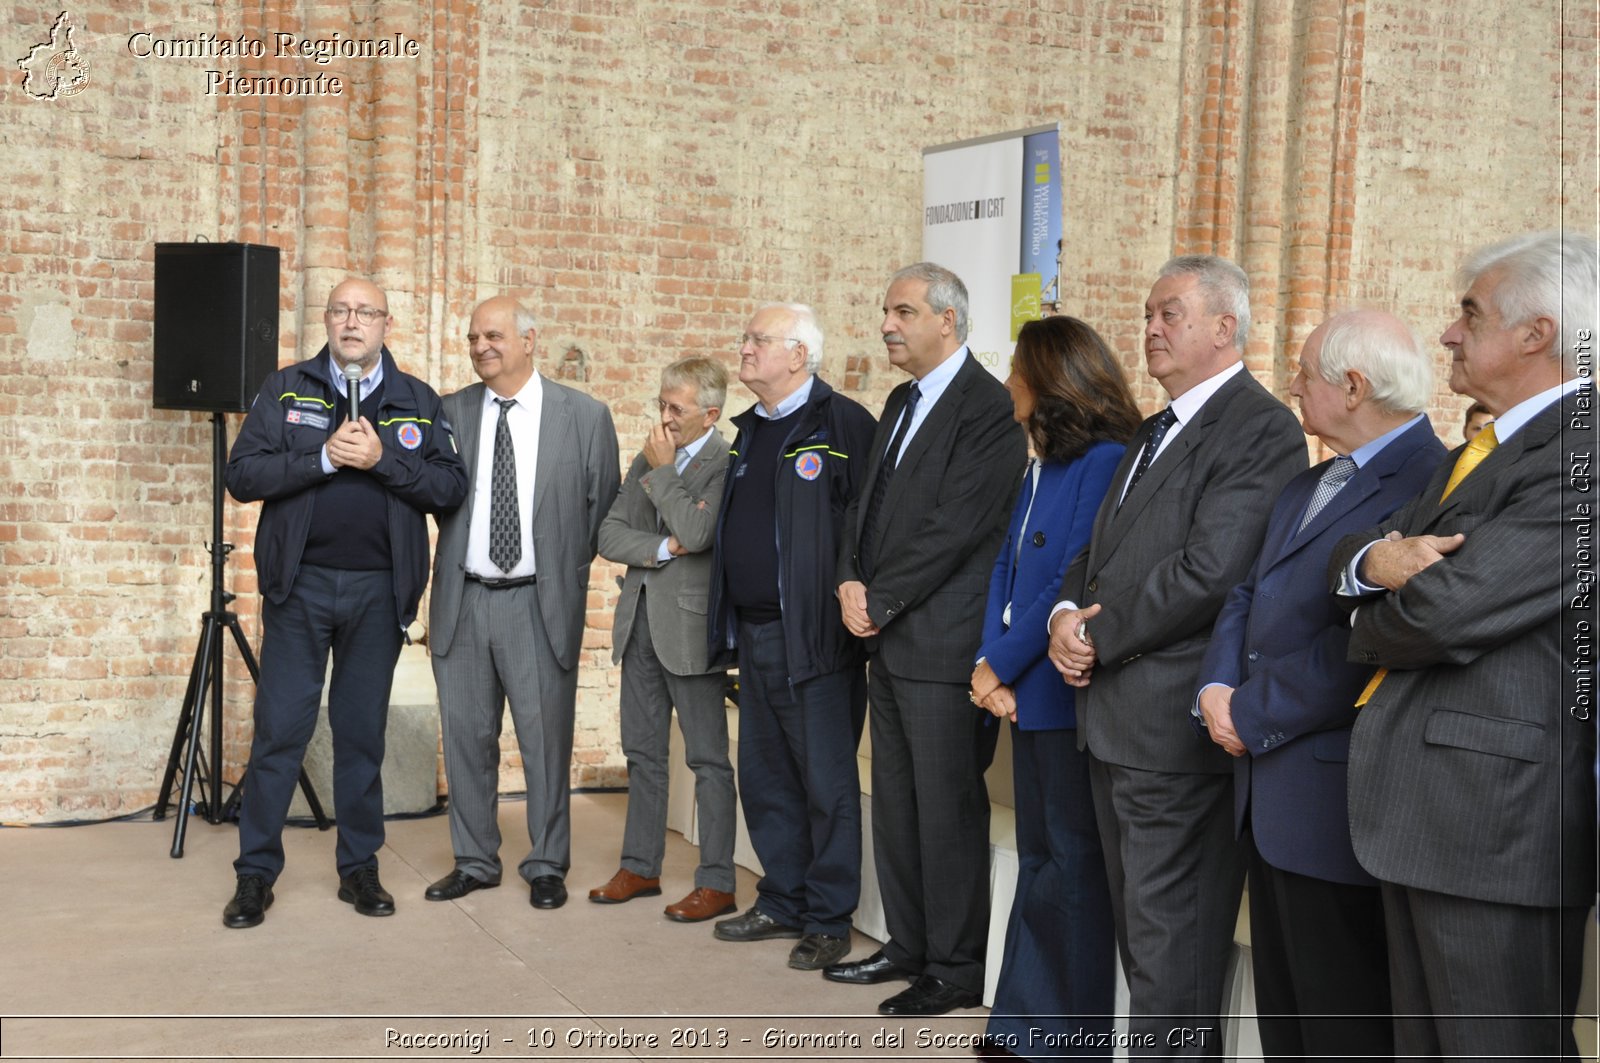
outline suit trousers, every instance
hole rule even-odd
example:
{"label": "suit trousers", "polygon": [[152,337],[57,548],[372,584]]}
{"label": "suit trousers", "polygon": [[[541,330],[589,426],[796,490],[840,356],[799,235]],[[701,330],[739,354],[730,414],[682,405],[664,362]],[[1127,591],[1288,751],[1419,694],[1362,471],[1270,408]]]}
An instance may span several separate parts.
{"label": "suit trousers", "polygon": [[501,876],[500,833],[497,820],[499,744],[505,707],[508,700],[523,765],[530,850],[518,869],[524,880],[551,875],[564,878],[570,863],[570,769],[577,681],[576,669],[562,669],[553,655],[539,609],[537,584],[495,589],[467,579],[463,592],[459,622],[449,652],[432,660],[439,693],[451,833],[456,868],[481,881],[498,882]]}
{"label": "suit trousers", "polygon": [[1127,768],[1091,758],[1091,771],[1095,808],[1107,866],[1119,946],[1130,992],[1130,1032],[1152,1036],[1154,1048],[1133,1051],[1134,1055],[1215,1059],[1222,1054],[1221,1009],[1242,894],[1245,867],[1242,851],[1234,835],[1232,774],[1168,773]]}
{"label": "suit trousers", "polygon": [[869,665],[872,753],[872,825],[876,868],[890,938],[883,950],[902,969],[929,974],[977,995],[983,991],[989,913],[990,850],[989,835],[990,808],[984,774],[992,760],[999,728],[983,723],[989,716],[971,704],[967,684],[916,680],[889,673],[876,658]]}
{"label": "suit trousers", "polygon": [[1381,887],[1387,926],[1395,1016],[1395,1050],[1398,1058],[1470,1060],[1578,1058],[1571,1020],[1577,1006],[1589,906],[1561,908],[1499,904],[1384,883]]}
{"label": "suit trousers", "polygon": [[[1109,1035],[1113,1028],[1115,981],[1115,942],[1111,901],[1091,791],[1088,753],[1078,750],[1074,729],[1028,730],[1012,725],[1013,775],[1015,801],[1018,875],[994,1003],[986,1033],[1016,1054],[1111,1059],[1110,1050],[1073,1050],[1073,1034]],[[1046,1043],[1045,1034],[1058,1035]]]}
{"label": "suit trousers", "polygon": [[1260,856],[1252,841],[1248,844],[1251,947],[1259,1031],[1266,1058],[1277,1061],[1332,1057],[1381,1061],[1394,1056],[1393,1020],[1382,900],[1377,886],[1338,883],[1279,869]]}
{"label": "suit trousers", "polygon": [[647,879],[660,877],[664,855],[669,783],[670,723],[675,707],[685,745],[686,763],[694,774],[700,857],[694,885],[731,894],[736,889],[733,862],[736,808],[734,773],[729,757],[724,672],[679,676],[664,668],[655,652],[650,632],[645,590],[641,591],[621,669],[620,724],[621,740],[628,766],[629,792],[620,866]]}
{"label": "suit trousers", "polygon": [[328,709],[333,751],[333,798],[338,830],[336,861],[341,877],[375,863],[385,837],[381,773],[390,690],[402,640],[390,571],[347,571],[302,565],[284,603],[262,602],[263,634],[250,763],[242,788],[239,825],[240,855],[234,866],[238,875],[256,874],[273,883],[284,866],[282,832],[307,747],[315,729],[330,649],[333,657]]}
{"label": "suit trousers", "polygon": [[741,798],[751,841],[764,873],[758,884],[757,908],[780,923],[835,937],[847,937],[859,899],[861,871],[861,797],[857,753],[865,712],[864,678],[859,665],[791,685],[781,621],[738,625],[740,684],[739,770]]}

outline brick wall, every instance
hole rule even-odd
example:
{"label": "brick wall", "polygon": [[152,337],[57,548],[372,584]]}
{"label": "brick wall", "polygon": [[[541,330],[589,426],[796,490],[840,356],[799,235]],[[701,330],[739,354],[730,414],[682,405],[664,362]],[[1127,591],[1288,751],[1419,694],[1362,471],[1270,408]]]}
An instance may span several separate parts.
{"label": "brick wall", "polygon": [[[1498,0],[1301,0],[1285,5],[1228,0],[840,3],[811,0],[573,0],[301,5],[97,0],[70,8],[91,81],[70,99],[30,100],[10,64],[0,105],[6,150],[0,173],[0,731],[0,818],[40,820],[128,811],[153,800],[209,591],[210,427],[204,416],[150,410],[152,243],[196,237],[267,242],[283,248],[280,360],[303,358],[321,345],[320,300],[347,271],[370,275],[389,291],[399,362],[448,392],[473,380],[462,335],[473,303],[504,290],[523,296],[540,318],[541,369],[610,403],[627,460],[640,444],[661,364],[693,352],[725,357],[755,302],[782,297],[815,303],[828,333],[826,375],[874,408],[897,380],[874,336],[888,272],[919,256],[922,147],[1054,121],[1062,126],[1065,306],[1107,334],[1152,406],[1138,344],[1139,310],[1156,266],[1175,251],[1218,250],[1244,262],[1257,288],[1251,368],[1281,391],[1300,341],[1329,306],[1364,302],[1398,309],[1431,341],[1448,318],[1452,269],[1465,247],[1532,226],[1595,227],[1595,14],[1547,0],[1512,10]],[[591,588],[573,780],[584,785],[621,782],[609,637],[614,568],[598,563]],[[141,30],[156,38],[300,36],[417,39],[417,59],[135,58],[126,45]],[[339,97],[207,96],[206,69],[248,74],[340,76]],[[257,508],[228,504],[232,582],[247,632],[257,634],[250,542]],[[8,59],[45,37],[60,7],[9,3]],[[250,693],[234,665],[229,680],[229,774],[242,762]],[[1452,440],[1461,404],[1442,379],[1433,415]],[[521,788],[514,756],[504,782]]]}

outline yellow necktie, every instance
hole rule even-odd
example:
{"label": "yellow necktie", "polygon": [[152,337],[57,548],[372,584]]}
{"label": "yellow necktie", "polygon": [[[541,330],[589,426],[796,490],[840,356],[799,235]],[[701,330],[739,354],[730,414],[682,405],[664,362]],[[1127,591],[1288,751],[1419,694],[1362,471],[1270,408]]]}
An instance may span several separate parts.
{"label": "yellow necktie", "polygon": [[[1499,444],[1491,422],[1483,428],[1466,447],[1458,458],[1441,496],[1441,505],[1453,491]],[[1387,668],[1380,668],[1375,673],[1355,703],[1355,707],[1359,708],[1365,705],[1377,690],[1387,673]]]}

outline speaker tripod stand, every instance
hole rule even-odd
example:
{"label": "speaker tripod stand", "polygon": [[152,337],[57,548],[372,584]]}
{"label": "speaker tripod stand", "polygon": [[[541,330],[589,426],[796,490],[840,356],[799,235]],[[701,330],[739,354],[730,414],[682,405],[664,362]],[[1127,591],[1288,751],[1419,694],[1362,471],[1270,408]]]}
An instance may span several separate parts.
{"label": "speaker tripod stand", "polygon": [[[170,857],[182,858],[191,802],[198,782],[202,799],[194,806],[210,824],[219,824],[236,812],[240,794],[248,780],[249,766],[225,803],[222,797],[222,748],[224,629],[230,632],[253,682],[259,682],[259,667],[235,613],[226,608],[237,596],[225,589],[225,568],[234,545],[223,541],[223,485],[226,456],[226,429],[222,411],[213,411],[213,519],[211,553],[211,606],[202,616],[202,630],[153,815],[157,821],[165,818],[181,762],[182,780]],[[319,829],[326,830],[330,825],[311,783],[302,766],[298,781]],[[201,716],[210,695],[209,758],[200,751]]]}

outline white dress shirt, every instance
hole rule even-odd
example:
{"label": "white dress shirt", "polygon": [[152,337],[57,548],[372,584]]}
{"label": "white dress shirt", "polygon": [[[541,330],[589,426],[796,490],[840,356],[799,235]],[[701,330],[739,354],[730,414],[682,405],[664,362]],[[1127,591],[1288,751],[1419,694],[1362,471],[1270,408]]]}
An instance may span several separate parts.
{"label": "white dress shirt", "polygon": [[[919,400],[899,452],[893,459],[896,466],[929,413],[957,374],[968,357],[968,348],[964,345],[917,381]],[[891,440],[904,414],[903,409],[890,436]]]}
{"label": "white dress shirt", "polygon": [[502,572],[489,558],[490,523],[495,439],[501,408],[495,399],[502,398],[488,387],[484,391],[465,565],[467,574],[487,579],[521,578],[535,575],[537,570],[531,530],[542,405],[542,378],[536,370],[514,398],[515,404],[507,409],[506,414],[515,452],[518,509],[522,549],[520,561],[508,572]]}

